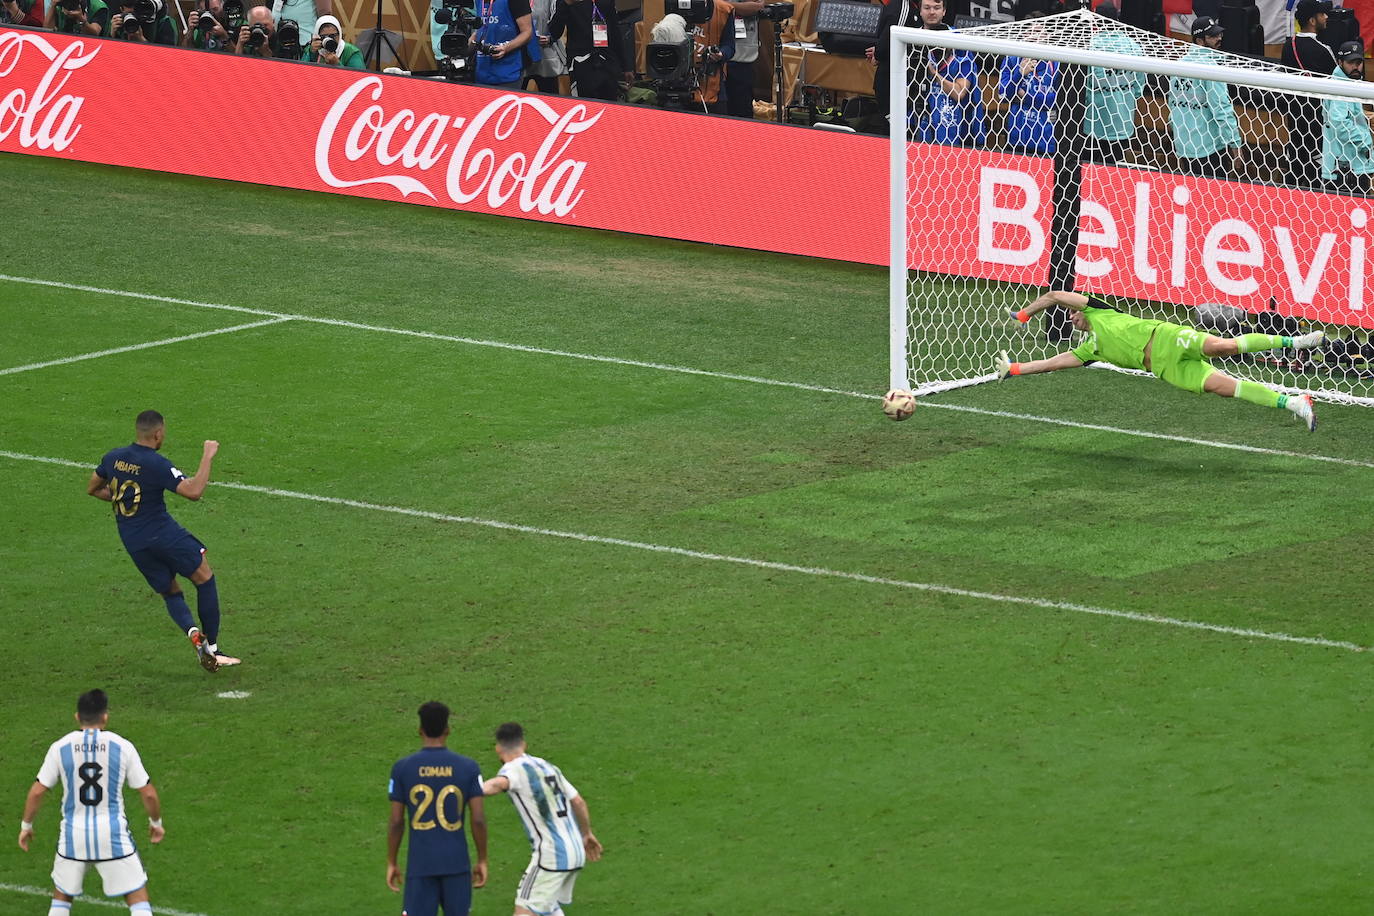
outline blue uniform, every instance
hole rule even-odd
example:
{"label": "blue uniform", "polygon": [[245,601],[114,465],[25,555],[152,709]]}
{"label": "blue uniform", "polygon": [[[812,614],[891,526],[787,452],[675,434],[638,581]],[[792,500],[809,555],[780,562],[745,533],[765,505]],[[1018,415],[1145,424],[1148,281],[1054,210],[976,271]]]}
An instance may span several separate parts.
{"label": "blue uniform", "polygon": [[396,763],[392,769],[389,787],[389,800],[405,805],[410,828],[406,864],[404,911],[407,916],[436,916],[441,905],[446,916],[466,916],[471,906],[471,863],[464,825],[468,798],[483,798],[482,783],[479,766],[474,760],[444,748],[426,747]]}
{"label": "blue uniform", "polygon": [[120,537],[132,560],[154,590],[161,593],[170,587],[176,574],[188,577],[201,565],[205,546],[173,519],[166,508],[165,491],[174,491],[185,476],[155,449],[135,443],[109,452],[102,459],[95,472],[108,482],[112,496],[112,505]]}

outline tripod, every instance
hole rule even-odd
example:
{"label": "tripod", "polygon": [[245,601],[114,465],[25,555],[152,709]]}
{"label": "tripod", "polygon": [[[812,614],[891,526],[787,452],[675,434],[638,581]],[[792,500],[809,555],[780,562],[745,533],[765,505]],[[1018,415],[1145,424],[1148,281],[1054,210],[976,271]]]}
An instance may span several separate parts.
{"label": "tripod", "polygon": [[786,20],[780,21],[774,20],[773,25],[774,86],[775,98],[776,123],[780,124],[784,123],[784,102],[783,91],[784,71],[782,58],[783,40],[782,42],[783,25]]}
{"label": "tripod", "polygon": [[374,28],[362,33],[359,37],[359,45],[366,43],[364,54],[365,67],[370,67],[378,72],[382,71],[382,47],[385,46],[399,67],[402,63],[398,48],[392,43],[390,34],[383,26],[383,0],[376,0],[376,24]]}

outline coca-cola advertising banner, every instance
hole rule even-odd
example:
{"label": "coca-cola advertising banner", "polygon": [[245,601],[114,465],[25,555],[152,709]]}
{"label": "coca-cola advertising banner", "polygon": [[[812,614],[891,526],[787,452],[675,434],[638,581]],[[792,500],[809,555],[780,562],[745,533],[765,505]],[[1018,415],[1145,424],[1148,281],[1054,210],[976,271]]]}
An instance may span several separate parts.
{"label": "coca-cola advertising banner", "polygon": [[[1354,198],[1140,170],[1084,165],[1076,268],[1080,289],[1189,306],[1218,302],[1261,312],[1275,296],[1279,312],[1336,324],[1374,327],[1374,317],[1367,306],[1371,201]],[[959,149],[921,147],[911,159],[939,155],[940,169],[910,168],[912,200],[938,202],[912,223],[909,264],[911,268],[1043,286],[1050,263],[1053,171],[1050,160]]]}
{"label": "coca-cola advertising banner", "polygon": [[883,140],[553,96],[519,94],[436,81],[59,34],[0,29],[0,150],[483,212],[627,232],[868,263],[886,263],[886,148]]}
{"label": "coca-cola advertising banner", "polygon": [[[574,225],[874,264],[887,263],[888,187],[885,139],[551,96],[518,94],[435,81],[42,32],[0,29],[0,150],[506,215]],[[1190,305],[1218,302],[1260,311],[1274,295],[1282,313],[1374,328],[1365,304],[1370,205],[1358,199],[1150,172],[1085,166],[1077,268],[1084,290]],[[910,155],[910,199],[920,205],[909,232],[909,267],[942,273],[1044,286],[1049,260],[1053,167],[1044,159],[913,143]]]}

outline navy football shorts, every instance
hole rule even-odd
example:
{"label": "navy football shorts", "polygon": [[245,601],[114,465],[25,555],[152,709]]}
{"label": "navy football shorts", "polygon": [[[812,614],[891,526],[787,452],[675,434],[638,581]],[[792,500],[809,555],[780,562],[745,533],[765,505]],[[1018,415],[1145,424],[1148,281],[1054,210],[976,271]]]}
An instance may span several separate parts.
{"label": "navy football shorts", "polygon": [[437,916],[441,905],[445,916],[468,916],[471,908],[472,888],[472,876],[470,872],[452,875],[418,876],[407,876],[404,885],[404,903],[403,916]]}
{"label": "navy football shorts", "polygon": [[206,548],[200,541],[187,531],[165,544],[155,544],[130,552],[131,558],[154,592],[163,593],[171,586],[175,575],[190,577],[201,564]]}

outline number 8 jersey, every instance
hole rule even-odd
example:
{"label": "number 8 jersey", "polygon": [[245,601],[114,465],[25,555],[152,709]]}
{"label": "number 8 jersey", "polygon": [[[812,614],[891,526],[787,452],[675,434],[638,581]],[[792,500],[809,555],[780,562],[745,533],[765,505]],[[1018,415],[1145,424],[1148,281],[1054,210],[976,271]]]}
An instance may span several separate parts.
{"label": "number 8 jersey", "polygon": [[83,861],[100,861],[124,858],[137,851],[128,827],[122,791],[126,785],[136,790],[148,785],[150,779],[133,744],[115,733],[97,728],[71,732],[51,745],[36,779],[51,790],[60,780],[63,786],[62,818],[56,854],[64,858]]}

